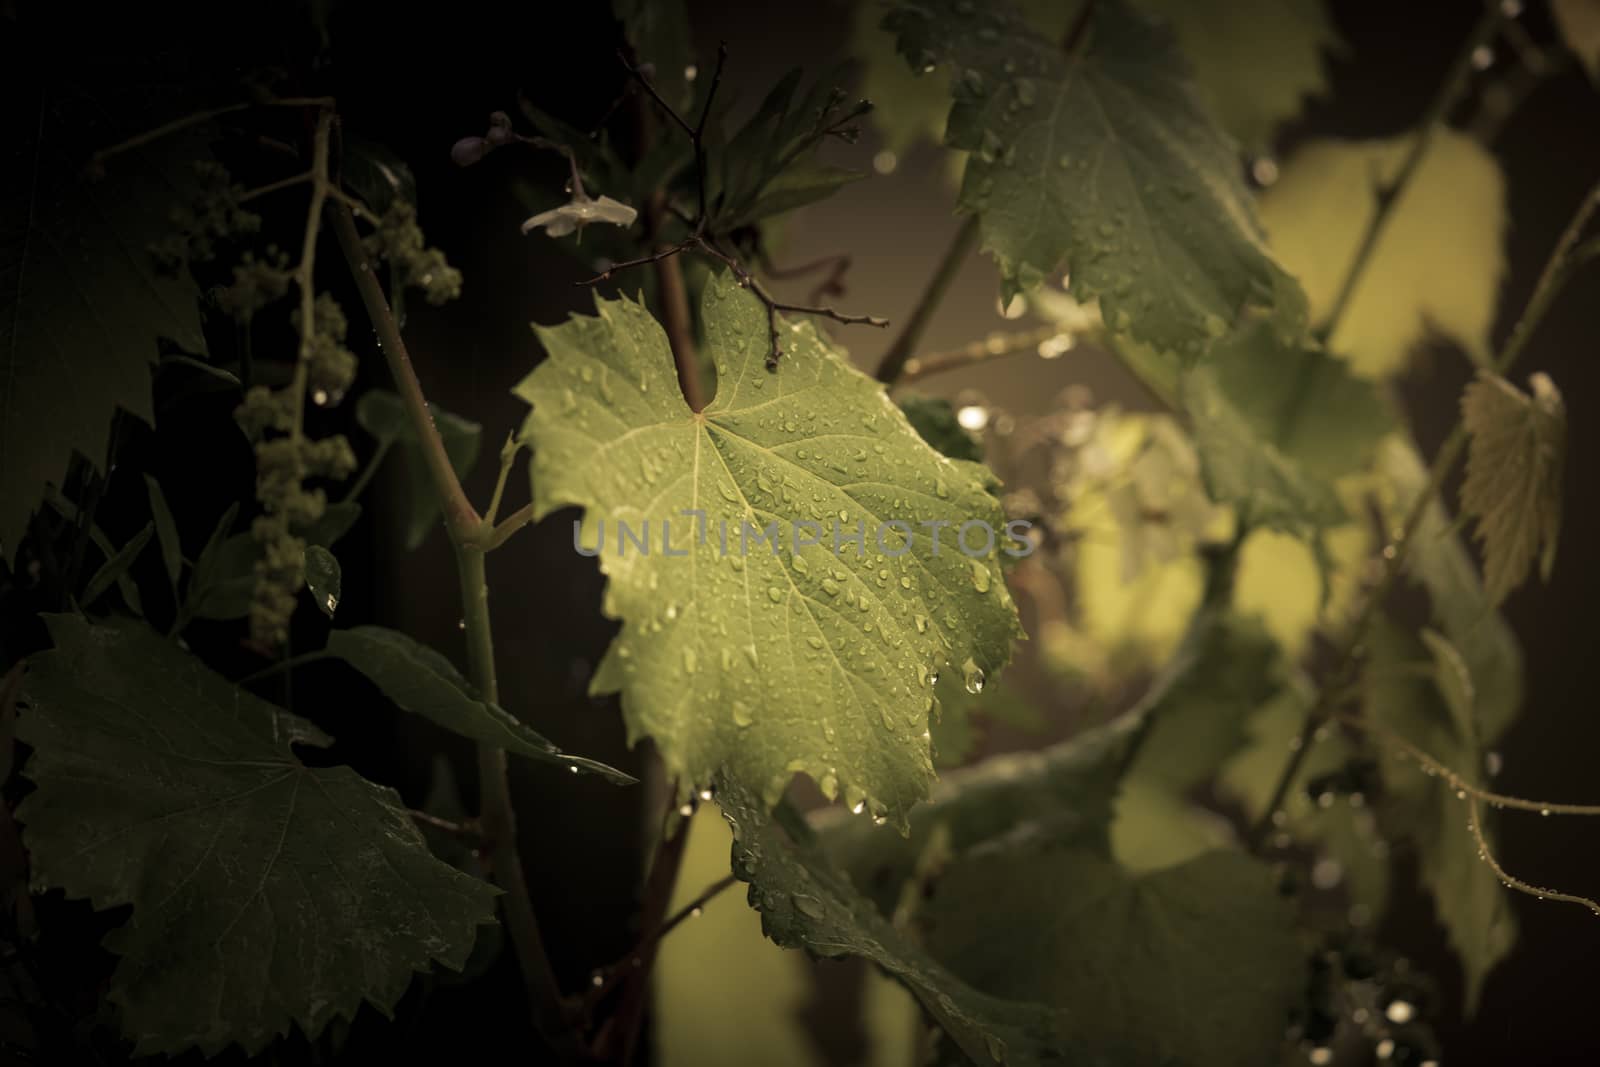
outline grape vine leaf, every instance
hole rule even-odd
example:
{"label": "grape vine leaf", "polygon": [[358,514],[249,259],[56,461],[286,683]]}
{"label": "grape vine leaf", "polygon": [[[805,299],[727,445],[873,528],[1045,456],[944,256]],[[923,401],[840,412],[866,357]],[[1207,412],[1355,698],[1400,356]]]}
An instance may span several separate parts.
{"label": "grape vine leaf", "polygon": [[[1381,747],[1379,764],[1385,786],[1383,814],[1391,832],[1416,842],[1419,877],[1434,899],[1435,911],[1463,965],[1466,980],[1465,1005],[1468,1015],[1476,1008],[1487,974],[1509,953],[1516,938],[1516,923],[1506,892],[1492,868],[1479,855],[1479,845],[1468,826],[1466,802],[1458,798],[1455,785],[1423,773],[1416,763],[1387,747]],[[1479,733],[1481,715],[1473,700],[1475,688],[1462,653],[1441,655],[1439,639],[1424,643],[1387,620],[1374,629],[1365,683],[1367,715],[1470,781],[1480,781],[1486,740]],[[1436,667],[1434,680],[1406,675],[1402,665],[1433,657]]]}
{"label": "grape vine leaf", "polygon": [[170,234],[169,214],[199,187],[190,164],[207,157],[202,137],[168,138],[110,159],[101,178],[86,177],[74,146],[93,143],[108,132],[100,114],[85,112],[86,101],[46,97],[39,123],[24,123],[27,134],[14,148],[7,167],[22,179],[9,184],[6,215],[20,224],[7,227],[0,244],[0,474],[0,555],[13,552],[47,483],[60,483],[73,450],[99,466],[105,462],[112,416],[119,407],[149,424],[154,422],[151,373],[163,336],[192,353],[206,350],[198,313],[198,289],[186,273],[174,278],[157,273],[147,248]]}
{"label": "grape vine leaf", "polygon": [[1361,469],[1370,459],[1391,422],[1373,385],[1352,376],[1345,362],[1309,344],[1284,345],[1263,324],[1254,324],[1216,348],[1204,362],[1189,369],[1180,380],[1180,400],[1191,421],[1207,488],[1214,500],[1246,510],[1253,523],[1301,535],[1342,522],[1347,514],[1333,486],[1336,477]]}
{"label": "grape vine leaf", "polygon": [[330,632],[326,652],[331,656],[342,660],[371,680],[397,708],[419,715],[455,734],[503,748],[521,756],[568,767],[574,774],[583,771],[600,775],[615,784],[634,784],[636,779],[604,764],[567,753],[497,705],[485,701],[444,655],[400,632],[382,627],[366,625]]}
{"label": "grape vine leaf", "polygon": [[1305,299],[1296,282],[1273,259],[1259,233],[1231,142],[1212,123],[1196,94],[1171,33],[1121,0],[1096,3],[1082,55],[1066,56],[1058,39],[1042,36],[1008,1],[976,5],[968,0],[923,0],[895,4],[885,20],[914,69],[950,64],[954,99],[945,136],[949,147],[970,151],[958,209],[979,215],[984,248],[996,256],[1006,293],[1034,287],[1065,263],[1072,292],[1081,302],[1097,297],[1107,325],[1164,350],[1196,356],[1252,311],[1265,310],[1282,336],[1295,336],[1304,326]]}
{"label": "grape vine leaf", "polygon": [[766,797],[733,779],[717,783],[717,803],[734,830],[733,874],[749,884],[748,902],[761,913],[763,933],[783,948],[801,948],[820,957],[855,956],[871,961],[907,987],[956,1044],[974,1063],[1003,1063],[1019,1067],[1032,1064],[1085,1062],[1067,1031],[1064,1015],[1030,999],[1009,999],[981,994],[954,976],[880,914],[830,861],[802,820],[784,828],[768,813]]}
{"label": "grape vine leaf", "polygon": [[1558,29],[1567,47],[1577,56],[1592,81],[1600,84],[1600,0],[1551,0],[1551,10]]}
{"label": "grape vine leaf", "polygon": [[1277,1062],[1293,1006],[1302,999],[1306,970],[1292,902],[1279,893],[1270,868],[1237,852],[1211,851],[1178,865],[1136,877],[1094,851],[1053,844],[1023,829],[959,859],[940,874],[917,918],[930,953],[975,987],[998,998],[1035,997],[1069,1014],[1075,1038],[1094,1052],[1087,1062],[1229,1067]]}
{"label": "grape vine leaf", "polygon": [[[720,384],[707,409],[693,413],[681,397],[666,336],[640,303],[597,299],[598,316],[537,330],[549,357],[515,391],[533,406],[521,436],[533,448],[532,481],[536,517],[570,504],[584,507],[582,545],[602,544],[599,563],[609,579],[603,610],[624,623],[590,685],[594,693],[621,692],[629,738],[652,737],[684,794],[720,771],[760,787],[774,804],[793,773],[807,772],[825,792],[900,822],[932,780],[928,726],[933,681],[946,665],[976,687],[1005,664],[1020,629],[999,562],[1004,520],[984,467],[945,458],[924,444],[880,386],[859,372],[807,322],[779,322],[787,355],[777,373],[767,371],[768,315],[760,301],[725,273],[708,280],[701,316]],[[962,523],[988,523],[997,542],[970,536],[971,557],[955,541]],[[618,523],[653,540],[654,552],[628,551]],[[950,522],[937,549],[927,523]],[[864,530],[861,555],[849,538]]]}
{"label": "grape vine leaf", "polygon": [[[1494,744],[1519,713],[1523,692],[1523,658],[1516,637],[1487,594],[1471,556],[1453,528],[1449,514],[1435,500],[1429,504],[1413,540],[1426,549],[1406,554],[1406,574],[1429,594],[1433,624],[1461,652],[1473,680],[1478,735],[1485,746]],[[1419,494],[1430,491],[1428,469],[1414,447],[1399,435],[1391,435],[1380,447],[1377,468],[1383,478],[1379,504],[1387,527],[1398,529]]]}
{"label": "grape vine leaf", "polygon": [[[380,448],[393,450],[400,458],[405,477],[403,537],[406,548],[414,551],[438,523],[440,514],[436,497],[410,421],[398,395],[389,390],[369,389],[357,400],[356,419],[378,442]],[[453,469],[459,478],[471,472],[480,451],[482,432],[481,425],[434,406],[432,414]]]}
{"label": "grape vine leaf", "polygon": [[983,462],[982,446],[958,421],[950,402],[944,398],[910,395],[899,398],[899,406],[911,425],[925,442],[943,455],[953,459]]}
{"label": "grape vine leaf", "polygon": [[873,3],[855,4],[852,31],[851,51],[861,66],[861,93],[875,104],[870,120],[881,134],[884,149],[899,155],[922,141],[938,142],[942,139],[949,110],[948,72],[911,70],[897,53],[894,37],[883,30],[884,7]]}
{"label": "grape vine leaf", "polygon": [[[1402,369],[1411,350],[1429,329],[1455,339],[1478,363],[1485,363],[1504,265],[1503,240],[1506,224],[1505,181],[1495,157],[1468,135],[1441,128],[1397,201],[1329,342],[1329,348],[1348,357],[1356,375],[1379,378]],[[1318,141],[1305,144],[1288,159],[1277,181],[1261,196],[1260,213],[1273,249],[1306,288],[1313,320],[1323,320],[1332,308],[1376,208],[1374,181],[1394,177],[1411,145],[1409,137],[1391,140],[1359,142]]]}
{"label": "grape vine leaf", "polygon": [[131,918],[108,937],[107,946],[120,957],[109,993],[139,1054],[174,1053],[195,1047],[210,1055],[235,1041],[252,1055],[296,1024],[314,1039],[334,1017],[352,1017],[363,1000],[390,1014],[412,977],[435,961],[460,970],[480,924],[493,922],[495,889],[431,857],[398,795],[341,767],[309,768],[294,758],[290,744],[327,742],[314,727],[242,691],[142,624],[93,625],[78,616],[47,617],[55,649],[37,656],[25,683],[19,737],[35,749],[24,772],[37,786],[18,809],[37,879],[103,909],[132,904]]}
{"label": "grape vine leaf", "polygon": [[1484,547],[1486,589],[1491,602],[1498,604],[1524,580],[1537,555],[1543,579],[1549,581],[1561,525],[1562,475],[1567,419],[1561,395],[1549,377],[1541,372],[1530,376],[1531,397],[1500,376],[1482,372],[1467,387],[1461,401],[1463,423],[1469,435],[1466,477],[1461,489],[1462,512],[1478,520],[1477,535]]}

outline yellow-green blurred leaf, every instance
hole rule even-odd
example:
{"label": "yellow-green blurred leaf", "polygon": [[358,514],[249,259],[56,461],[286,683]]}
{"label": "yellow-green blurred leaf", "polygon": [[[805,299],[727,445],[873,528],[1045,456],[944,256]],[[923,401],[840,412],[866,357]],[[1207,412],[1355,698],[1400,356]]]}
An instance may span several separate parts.
{"label": "yellow-green blurred leaf", "polygon": [[[1503,174],[1492,155],[1468,136],[1440,129],[1398,201],[1330,342],[1331,350],[1348,356],[1355,373],[1373,378],[1401,370],[1412,347],[1430,327],[1458,341],[1475,360],[1485,359],[1503,268],[1502,238],[1506,220]],[[1385,141],[1318,141],[1305,145],[1288,160],[1278,181],[1260,199],[1260,214],[1274,251],[1305,287],[1315,323],[1327,317],[1375,209],[1374,185],[1380,177],[1393,178],[1410,146],[1409,137]]]}

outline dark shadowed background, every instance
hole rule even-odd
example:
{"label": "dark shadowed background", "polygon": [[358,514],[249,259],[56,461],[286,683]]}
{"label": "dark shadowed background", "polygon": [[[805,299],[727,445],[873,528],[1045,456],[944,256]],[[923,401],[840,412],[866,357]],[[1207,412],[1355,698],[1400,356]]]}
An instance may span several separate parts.
{"label": "dark shadowed background", "polygon": [[[508,391],[541,358],[527,323],[552,323],[589,306],[585,264],[542,236],[522,238],[514,177],[559,186],[560,161],[507,152],[462,171],[447,156],[455,138],[482,132],[491,109],[514,111],[518,90],[582,129],[597,122],[623,86],[609,6],[601,2],[496,4],[462,1],[428,6],[343,2],[331,14],[332,64],[313,77],[339,101],[348,129],[392,148],[415,170],[423,229],[467,278],[461,299],[438,310],[415,301],[406,333],[430,399],[484,424],[484,455],[468,484],[474,500],[488,499],[498,445],[526,410]],[[1600,430],[1584,413],[1600,399],[1600,271],[1591,269],[1550,314],[1517,374],[1546,370],[1563,389],[1571,415],[1563,543],[1553,582],[1514,594],[1505,611],[1525,645],[1527,709],[1504,743],[1499,789],[1528,797],[1600,801],[1600,720],[1590,707],[1600,683],[1593,598],[1600,592],[1599,511],[1585,486]],[[1593,1024],[1600,920],[1573,907],[1514,897],[1522,934],[1513,955],[1492,973],[1475,1019],[1459,1018],[1461,974],[1425,899],[1404,875],[1386,935],[1442,983],[1440,1034],[1447,1064],[1600,1063],[1600,1029]],[[570,515],[560,515],[518,536],[489,562],[504,704],[562,745],[638,772],[641,753],[626,751],[616,702],[586,697],[587,682],[614,629],[599,613],[602,584],[594,564],[570,552]],[[59,78],[106,86],[133,69],[217,84],[296,52],[312,31],[305,7],[216,4],[201,10],[21,5],[21,32],[0,44],[11,86],[2,104],[8,128],[35,120],[40,88]],[[644,832],[643,794],[517,762],[512,769],[533,896],[557,970],[570,989],[626,950]],[[794,262],[845,251],[854,256],[842,305],[900,320],[907,314],[956,227],[944,153],[927,145],[902,157],[895,172],[856,184],[787,224],[781,258]],[[1383,137],[1402,133],[1419,117],[1477,10],[1475,3],[1339,1],[1332,8],[1350,50],[1329,65],[1332,91],[1283,135],[1280,151],[1307,136]],[[1600,97],[1576,70],[1539,88],[1494,147],[1509,185],[1508,275],[1496,337],[1502,336],[1572,208],[1600,174]],[[527,1062],[528,1031],[514,965],[504,958],[488,983],[414,988],[392,1026],[366,1011],[349,1045],[351,1058],[462,1056],[474,1062]],[[380,620],[460,657],[454,567],[441,530],[413,554],[381,534],[388,495],[381,483],[373,506],[339,550],[345,567],[341,624]],[[429,786],[433,751],[450,753],[465,796],[476,790],[469,746],[390,712],[363,681],[330,666],[305,673],[287,698],[341,741],[333,755],[420,803]],[[846,56],[851,10],[842,3],[749,4],[691,3],[700,56],[728,41],[727,83],[751,101],[787,66],[818,67]],[[252,495],[249,445],[198,452],[184,443],[190,430],[220,441],[233,401],[221,397],[149,430],[124,419],[122,466],[155,473],[167,487],[180,527],[207,529],[224,503]],[[1109,358],[1080,349],[1050,363],[1023,358],[928,380],[928,392],[980,389],[991,404],[1018,414],[1041,413],[1067,384],[1088,383],[1097,398],[1140,407],[1143,395]],[[1530,881],[1600,896],[1600,824],[1507,816],[1501,824],[1503,864]],[[974,256],[926,334],[928,350],[950,349],[999,328],[993,265]],[[1406,391],[1422,441],[1431,448],[1452,425],[1466,362],[1436,357],[1411,379]],[[108,961],[90,950],[104,927],[82,912],[79,934],[56,934],[47,948],[65,988],[78,982],[90,997]],[[197,623],[191,642],[224,669],[252,670],[235,626]],[[354,300],[347,300],[365,385],[386,383]],[[863,366],[874,362],[889,336],[863,329],[839,335]],[[830,147],[835,161],[868,170],[876,148],[869,133],[859,145]],[[296,643],[319,647],[325,622],[302,610]],[[111,479],[108,498],[144,492],[137,476]],[[284,1049],[283,1062],[325,1062],[301,1042]],[[359,452],[371,444],[334,412],[327,428],[347,428]],[[524,503],[529,489],[521,476],[513,480],[507,506]],[[8,164],[6,204],[20,177]]]}

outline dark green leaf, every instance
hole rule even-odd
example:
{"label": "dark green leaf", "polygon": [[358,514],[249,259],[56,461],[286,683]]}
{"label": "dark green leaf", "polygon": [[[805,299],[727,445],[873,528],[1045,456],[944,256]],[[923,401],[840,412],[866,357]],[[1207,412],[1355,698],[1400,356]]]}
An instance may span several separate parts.
{"label": "dark green leaf", "polygon": [[[121,582],[127,575],[128,570],[150,540],[154,531],[154,523],[147,525],[136,534],[116,553],[109,556],[84,587],[81,603],[88,608],[115,582]],[[129,603],[129,607],[138,610],[140,606],[136,594],[135,599]]]}
{"label": "dark green leaf", "polygon": [[187,275],[171,279],[155,271],[146,248],[171,234],[170,212],[186,202],[198,185],[190,164],[206,156],[203,139],[186,136],[164,138],[107,161],[104,178],[85,177],[77,148],[109,134],[101,119],[47,93],[41,123],[25,122],[22,142],[12,142],[7,170],[27,179],[11,182],[6,204],[7,216],[23,221],[0,247],[0,273],[7,277],[0,302],[0,555],[13,552],[47,481],[59,483],[74,450],[98,466],[105,461],[112,417],[119,407],[148,423],[153,421],[151,369],[162,336],[193,352],[205,350],[197,308],[198,290]]}
{"label": "dark green leaf", "polygon": [[885,23],[914,69],[949,65],[954,102],[945,135],[948,146],[970,152],[959,205],[981,218],[984,247],[997,257],[1006,291],[1033,288],[1065,264],[1073,294],[1082,301],[1097,299],[1108,326],[1163,349],[1194,356],[1229,333],[1252,308],[1269,312],[1279,335],[1297,337],[1304,325],[1306,303],[1298,285],[1273,259],[1262,241],[1232,143],[1214,127],[1196,95],[1172,36],[1121,0],[1096,2],[1081,56],[1064,54],[1060,37],[1045,37],[1007,0],[976,4],[961,0],[925,0],[894,5]]}
{"label": "dark green leaf", "polygon": [[293,756],[290,743],[315,738],[315,728],[237,688],[141,624],[93,625],[73,615],[47,618],[56,649],[37,657],[25,684],[19,736],[35,750],[24,772],[37,786],[18,809],[37,880],[104,909],[132,904],[132,916],[105,941],[119,958],[109,993],[139,1054],[177,1053],[195,1047],[210,1056],[235,1041],[252,1055],[296,1025],[314,1040],[335,1017],[352,1018],[363,1001],[391,1013],[415,973],[436,962],[460,970],[480,925],[493,921],[495,889],[431,857],[398,795],[341,767],[308,769]]}
{"label": "dark green leaf", "polygon": [[982,446],[960,425],[950,402],[942,398],[911,395],[900,398],[899,405],[914,429],[925,442],[942,454],[951,458],[979,462],[984,461]]}
{"label": "dark green leaf", "polygon": [[375,626],[364,626],[330,632],[327,654],[343,660],[374,682],[397,707],[421,716],[449,731],[536,760],[567,766],[573,772],[585,771],[602,776],[616,784],[634,784],[635,778],[603,764],[567,753],[499,707],[483,700],[443,655],[397,631]]}
{"label": "dark green leaf", "polygon": [[1135,877],[1094,851],[1060,847],[1023,832],[971,853],[942,872],[917,919],[930,953],[977,988],[996,997],[1041,1000],[1072,1020],[1073,1037],[1091,1053],[1083,1062],[1229,1067],[1276,1062],[1292,1008],[1304,998],[1305,955],[1295,930],[1293,904],[1278,893],[1272,871],[1261,862],[1237,853],[1211,852],[1176,867]]}
{"label": "dark green leaf", "polygon": [[[387,390],[373,389],[362,394],[355,409],[358,422],[379,441],[391,445],[403,468],[406,485],[403,529],[405,544],[409,551],[417,548],[437,523],[440,513],[431,482],[416,436],[399,395]],[[481,446],[481,428],[479,424],[436,408],[432,416],[457,477],[466,477],[476,460]]]}
{"label": "dark green leaf", "polygon": [[342,572],[337,558],[327,549],[317,545],[308,545],[305,553],[304,566],[305,580],[318,609],[331,619],[334,615],[342,594]]}
{"label": "dark green leaf", "polygon": [[848,105],[846,95],[837,88],[833,72],[827,72],[807,90],[800,91],[802,72],[797,68],[780,79],[751,118],[724,144],[713,142],[709,156],[708,206],[720,231],[736,228],[823,198],[861,174],[821,164],[815,157],[822,142],[835,132],[853,129],[853,121],[870,108],[863,102]]}
{"label": "dark green leaf", "polygon": [[905,985],[973,1063],[1005,1063],[1017,1067],[1045,1063],[1082,1063],[1067,1035],[1063,1017],[1032,1000],[1007,1000],[981,994],[955,977],[882,916],[829,861],[813,841],[791,837],[769,815],[761,794],[732,783],[718,785],[717,801],[734,832],[732,867],[736,876],[750,884],[748,902],[761,913],[763,932],[779,945],[826,957],[849,955],[869,960]]}
{"label": "dark green leaf", "polygon": [[[128,608],[137,616],[143,616],[142,599],[135,583],[124,568],[115,578],[118,588]],[[117,555],[118,551],[98,525],[91,524],[89,534],[91,541],[102,554],[107,562]],[[88,605],[92,602],[86,600],[82,604]]]}
{"label": "dark green leaf", "polygon": [[163,560],[172,588],[176,592],[182,575],[183,559],[181,543],[176,525],[161,488],[154,478],[147,474],[144,477],[152,519],[162,554]]}
{"label": "dark green leaf", "polygon": [[386,212],[396,199],[416,205],[416,183],[409,166],[398,156],[383,145],[360,138],[347,137],[343,139],[341,179],[356,196],[380,217]]}
{"label": "dark green leaf", "polygon": [[[261,558],[260,545],[249,531],[225,537],[237,513],[236,503],[219,523],[191,575],[189,598],[193,601],[192,613],[195,617],[219,620],[242,618],[248,614],[255,585],[255,563]],[[361,506],[351,500],[327,505],[322,516],[298,534],[311,546],[329,548],[353,526],[361,514]]]}

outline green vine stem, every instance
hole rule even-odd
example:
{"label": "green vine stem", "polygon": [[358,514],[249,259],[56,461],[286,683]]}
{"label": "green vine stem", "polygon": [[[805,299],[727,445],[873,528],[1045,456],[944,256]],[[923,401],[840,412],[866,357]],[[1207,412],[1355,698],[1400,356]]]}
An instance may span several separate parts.
{"label": "green vine stem", "polygon": [[973,342],[954,350],[907,359],[891,385],[898,386],[909,384],[923,378],[968,366],[1039,350],[1040,346],[1050,343],[1069,344],[1073,336],[1072,332],[1059,326],[1050,326],[1031,330],[994,334],[983,340]]}
{"label": "green vine stem", "polygon": [[[1298,739],[1274,787],[1271,797],[1247,839],[1251,851],[1257,851],[1270,833],[1272,813],[1280,807],[1311,748],[1317,731],[1335,713],[1337,702],[1352,681],[1351,675],[1359,660],[1364,635],[1397,581],[1410,547],[1432,501],[1440,494],[1444,483],[1467,445],[1467,431],[1459,419],[1430,466],[1428,482],[1418,495],[1399,530],[1381,552],[1383,572],[1365,600],[1346,637],[1333,672],[1317,692]],[[1496,373],[1506,374],[1522,353],[1528,341],[1577,267],[1588,259],[1573,252],[1580,236],[1600,206],[1600,182],[1587,194],[1557,242],[1522,313],[1512,329],[1502,352],[1491,363]]]}
{"label": "green vine stem", "polygon": [[[486,701],[498,700],[485,564],[486,547],[493,528],[475,512],[453,470],[402,337],[356,229],[353,216],[345,202],[332,203],[335,231],[415,432],[454,548],[461,588],[462,615],[468,650],[469,679]],[[534,1021],[542,1036],[568,1059],[576,1050],[576,1037],[545,949],[526,883],[518,847],[505,751],[495,745],[478,745],[479,823],[491,872],[503,891],[504,922],[513,942],[530,999]]]}
{"label": "green vine stem", "polygon": [[879,363],[876,374],[879,381],[891,386],[899,380],[936,309],[964,263],[977,243],[979,234],[979,219],[975,213],[963,223],[951,242],[911,315]]}

